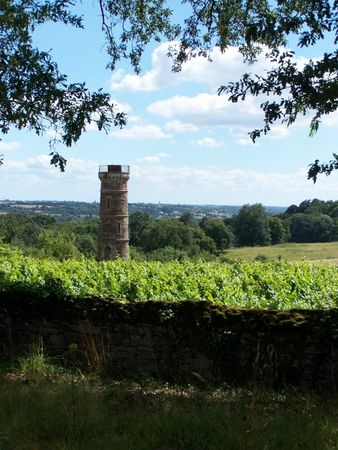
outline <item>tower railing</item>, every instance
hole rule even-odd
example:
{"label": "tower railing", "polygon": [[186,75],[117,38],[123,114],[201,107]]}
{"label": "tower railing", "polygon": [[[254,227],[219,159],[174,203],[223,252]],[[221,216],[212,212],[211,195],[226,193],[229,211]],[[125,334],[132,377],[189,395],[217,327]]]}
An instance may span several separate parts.
{"label": "tower railing", "polygon": [[130,166],[128,165],[100,165],[99,168],[99,173],[106,173],[110,172],[121,173],[125,173],[129,174],[130,172]]}

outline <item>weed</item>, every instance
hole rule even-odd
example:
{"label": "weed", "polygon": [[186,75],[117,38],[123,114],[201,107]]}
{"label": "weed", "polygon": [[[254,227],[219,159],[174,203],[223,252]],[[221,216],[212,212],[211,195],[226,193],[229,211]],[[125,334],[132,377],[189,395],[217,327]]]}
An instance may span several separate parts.
{"label": "weed", "polygon": [[87,367],[91,372],[100,373],[104,372],[109,365],[110,358],[109,356],[110,352],[109,345],[109,332],[110,331],[106,330],[106,335],[102,335],[101,333],[97,333],[92,323],[86,320],[86,323],[81,325],[81,335],[82,345],[84,349],[84,356],[86,361]]}
{"label": "weed", "polygon": [[34,381],[38,381],[42,377],[50,376],[55,374],[56,368],[52,363],[51,359],[46,356],[43,345],[42,339],[39,339],[39,341],[31,346],[30,351],[25,355],[18,358],[18,369],[22,377],[26,379],[31,382]]}

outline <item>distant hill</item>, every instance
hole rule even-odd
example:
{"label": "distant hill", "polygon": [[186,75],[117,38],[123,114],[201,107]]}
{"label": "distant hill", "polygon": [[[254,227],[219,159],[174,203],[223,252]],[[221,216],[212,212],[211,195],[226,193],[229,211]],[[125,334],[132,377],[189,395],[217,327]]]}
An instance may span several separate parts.
{"label": "distant hill", "polygon": [[[53,216],[60,220],[70,220],[78,218],[94,218],[99,216],[99,202],[56,201],[24,201],[2,200],[0,203],[0,214],[14,213],[27,214],[44,214]],[[242,205],[185,205],[179,204],[129,203],[129,212],[130,214],[136,211],[143,211],[156,218],[161,217],[179,218],[184,212],[190,211],[196,219],[200,219],[206,216],[217,218],[221,218],[230,217],[237,213]],[[278,214],[286,210],[286,207],[276,206],[269,206],[265,208],[272,215]]]}
{"label": "distant hill", "polygon": [[0,214],[8,213],[33,214],[44,214],[53,216],[58,219],[63,220],[68,220],[76,218],[87,218],[98,217],[99,213],[99,203],[95,202],[91,203],[84,202],[68,201],[18,201],[4,200],[0,202]]}

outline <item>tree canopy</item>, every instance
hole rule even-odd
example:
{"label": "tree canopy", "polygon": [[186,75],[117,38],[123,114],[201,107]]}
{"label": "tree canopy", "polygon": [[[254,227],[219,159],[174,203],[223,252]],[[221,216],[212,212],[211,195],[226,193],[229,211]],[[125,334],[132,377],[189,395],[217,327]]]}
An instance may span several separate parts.
{"label": "tree canopy", "polygon": [[[150,42],[165,40],[179,42],[168,50],[173,60],[173,70],[178,72],[187,60],[196,56],[209,57],[214,45],[224,52],[228,46],[237,46],[248,64],[252,63],[262,51],[272,67],[262,76],[247,72],[239,79],[219,87],[219,94],[227,94],[230,101],[235,102],[245,99],[248,95],[263,96],[264,100],[261,105],[264,115],[262,127],[252,130],[251,137],[254,141],[261,135],[269,132],[272,124],[279,120],[288,126],[307,113],[312,117],[309,134],[314,134],[318,129],[322,117],[338,109],[338,54],[336,47],[338,40],[338,0],[253,0],[185,0],[173,2],[165,0],[96,0],[109,57],[108,68],[114,69],[119,60],[128,58],[136,73],[140,72],[143,52]],[[82,28],[82,19],[74,13],[74,7],[79,2],[75,0],[4,0],[0,7],[0,131],[5,134],[12,127],[22,128],[27,127],[39,134],[52,127],[61,133],[61,141],[69,147],[77,141],[90,122],[95,121],[99,129],[107,130],[113,125],[124,126],[126,119],[125,114],[116,112],[108,94],[100,90],[91,94],[84,83],[67,84],[67,75],[60,73],[50,54],[33,47],[32,33],[39,24],[50,21],[59,22]],[[327,49],[319,59],[308,60],[300,67],[297,63],[295,52],[288,49],[288,40],[296,38],[298,47],[309,47],[314,46],[325,39]],[[334,159],[328,163],[320,163],[317,159],[310,167],[307,177],[315,182],[319,173],[329,174],[338,167],[337,158],[334,154]],[[59,165],[62,171],[66,162],[58,153],[52,151],[52,163]]]}
{"label": "tree canopy", "polygon": [[237,245],[242,246],[254,246],[258,245],[263,246],[271,244],[269,217],[265,209],[262,204],[255,204],[253,205],[244,205],[240,210],[234,221],[234,227]]}
{"label": "tree canopy", "polygon": [[[66,75],[61,73],[49,53],[35,48],[33,44],[33,33],[36,27],[45,22],[60,22],[77,27],[82,27],[82,20],[70,11],[75,2],[66,0],[43,1],[29,0],[5,0],[0,3],[0,133],[7,133],[13,126],[19,129],[26,128],[33,130],[39,135],[52,127],[61,136],[60,141],[69,147],[77,141],[90,123],[94,121],[99,129],[107,130],[113,125],[123,126],[126,121],[124,114],[115,111],[109,95],[101,90],[91,93],[83,82],[68,84]],[[51,163],[58,166],[64,172],[66,161],[58,152],[52,151],[51,156]]]}

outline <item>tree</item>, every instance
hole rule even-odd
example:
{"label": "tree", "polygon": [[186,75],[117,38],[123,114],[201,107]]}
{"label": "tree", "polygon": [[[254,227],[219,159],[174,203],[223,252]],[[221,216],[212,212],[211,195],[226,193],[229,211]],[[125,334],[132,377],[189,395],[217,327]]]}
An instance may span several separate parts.
{"label": "tree", "polygon": [[0,238],[2,238],[4,243],[9,244],[15,245],[21,247],[36,245],[39,235],[43,228],[34,218],[28,216],[17,214],[7,214],[0,217]]}
{"label": "tree", "polygon": [[240,210],[234,221],[234,229],[237,245],[242,246],[269,245],[271,240],[270,236],[269,217],[265,209],[262,204],[255,204],[253,205],[244,205]]}
{"label": "tree", "polygon": [[[269,133],[272,124],[278,120],[290,126],[301,115],[313,113],[310,129],[311,136],[317,131],[322,117],[338,109],[338,50],[330,50],[330,43],[334,49],[338,41],[338,0],[279,0],[275,1],[259,0],[182,0],[183,8],[176,2],[174,12],[170,0],[96,0],[109,57],[108,67],[114,70],[117,62],[123,58],[129,59],[135,71],[140,72],[142,55],[148,44],[154,41],[166,40],[179,42],[168,50],[173,60],[173,70],[178,71],[187,60],[198,55],[208,57],[214,45],[224,52],[228,46],[238,46],[246,62],[252,63],[262,51],[273,67],[261,76],[245,73],[240,80],[219,87],[219,94],[227,94],[232,102],[243,100],[249,95],[258,96],[262,94],[266,99],[261,105],[264,115],[263,126],[250,132],[254,142],[261,134]],[[78,140],[90,122],[95,121],[100,129],[108,129],[112,124],[122,126],[125,122],[125,116],[115,112],[108,94],[101,91],[90,93],[84,83],[68,84],[66,75],[60,73],[50,54],[34,48],[32,42],[32,33],[38,25],[49,21],[60,22],[77,27],[82,27],[82,19],[72,12],[79,0],[5,0],[0,6],[0,129],[4,134],[13,126],[19,128],[28,127],[41,135],[49,126],[61,131],[61,141],[69,147]],[[311,47],[326,39],[327,50],[319,59],[307,61],[301,68],[297,63],[295,53],[287,48],[289,38],[296,38],[299,47]],[[338,168],[338,157],[334,153],[334,159],[326,164],[316,160],[310,167],[307,177],[315,182],[319,173],[329,173]],[[66,161],[56,152],[52,152],[52,163],[58,165],[63,171]],[[179,15],[188,14],[178,24],[172,19],[179,10]]]}
{"label": "tree", "polygon": [[167,246],[165,247],[154,250],[151,252],[147,254],[145,259],[165,262],[166,261],[183,261],[189,258],[189,254],[185,251],[173,247]]}
{"label": "tree", "polygon": [[[91,94],[84,83],[67,84],[67,75],[60,73],[57,65],[52,59],[50,54],[34,47],[32,37],[34,31],[37,26],[48,21],[59,22],[81,28],[82,24],[81,18],[70,12],[74,2],[69,0],[39,1],[33,0],[7,0],[0,3],[0,133],[7,133],[13,126],[19,129],[26,128],[33,130],[39,135],[52,128],[61,135],[60,141],[69,147],[77,141],[90,123],[95,122],[99,130],[107,130],[113,125],[123,126],[126,121],[125,115],[115,111],[109,95],[100,90]],[[66,160],[57,151],[51,151],[51,163],[60,167],[61,171],[65,170]],[[2,163],[2,155],[0,155],[0,166]]]}
{"label": "tree", "polygon": [[51,216],[46,215],[42,214],[44,215],[37,215],[32,217],[32,221],[37,224],[41,227],[44,228],[48,228],[53,226],[57,223],[55,218]]}
{"label": "tree", "polygon": [[94,237],[89,234],[83,234],[85,235],[76,236],[75,243],[76,246],[81,253],[87,258],[95,258],[95,257],[97,253],[97,238]]}
{"label": "tree", "polygon": [[336,206],[332,209],[330,213],[330,217],[334,218],[338,218],[338,205]]}
{"label": "tree", "polygon": [[294,204],[293,204],[289,206],[284,213],[284,215],[289,215],[296,214],[298,211],[298,206]]}
{"label": "tree", "polygon": [[311,204],[311,200],[304,200],[299,204],[298,209],[298,213],[305,213],[307,211]]}
{"label": "tree", "polygon": [[205,218],[201,220],[200,226],[207,236],[209,236],[215,243],[218,250],[223,250],[229,248],[234,243],[234,238],[233,234],[230,229],[226,226],[222,220],[218,219],[211,219]]}
{"label": "tree", "polygon": [[39,241],[37,246],[43,256],[49,258],[54,258],[63,261],[69,259],[77,259],[80,257],[80,253],[75,243],[76,237],[73,233],[66,233],[62,231],[55,232],[55,230],[44,230],[39,236]]}
{"label": "tree", "polygon": [[[205,0],[182,0],[188,15],[182,24],[169,28],[170,12],[165,7],[168,2],[161,0],[145,2],[141,0],[106,0],[99,2],[105,11],[113,12],[113,18],[107,14],[109,23],[106,32],[110,47],[112,59],[112,67],[121,56],[129,56],[135,68],[139,70],[140,58],[145,46],[151,37],[159,39],[158,33],[163,33],[167,38],[171,33],[180,44],[171,48],[169,53],[173,58],[173,69],[179,71],[184,62],[193,57],[202,55],[208,57],[213,46],[219,47],[222,52],[229,46],[238,46],[245,60],[250,63],[256,59],[258,54],[264,51],[267,60],[272,63],[272,68],[261,76],[245,73],[239,81],[232,82],[219,88],[219,93],[230,94],[229,100],[235,102],[245,99],[247,95],[258,96],[262,94],[267,98],[261,105],[264,115],[264,127],[253,130],[250,134],[254,142],[260,135],[270,132],[271,124],[280,120],[288,126],[297,120],[300,115],[313,114],[310,127],[310,136],[317,132],[321,117],[335,111],[338,106],[338,50],[326,51],[321,58],[307,61],[301,68],[297,63],[295,52],[286,48],[289,38],[296,38],[298,47],[311,47],[325,39],[328,50],[331,44],[335,47],[338,41],[338,0],[279,0],[275,2],[263,0],[229,0],[225,1]],[[307,177],[315,182],[319,173],[329,174],[338,167],[338,156],[334,154],[334,160],[322,164],[317,160],[311,165]],[[113,30],[116,16],[122,20],[122,32],[117,46]],[[146,32],[142,29],[142,25],[146,27]]]}
{"label": "tree", "polygon": [[338,205],[338,201],[323,201],[316,198],[315,199],[302,201],[298,206],[294,205],[289,206],[285,212],[281,214],[281,218],[286,218],[293,215],[298,213],[315,214],[326,214],[332,217],[337,217],[337,210],[336,209]]}
{"label": "tree", "polygon": [[171,247],[176,249],[185,251],[190,256],[194,256],[198,254],[202,251],[213,253],[216,251],[216,246],[212,239],[205,235],[205,233],[199,227],[186,225],[181,221],[174,219],[160,219],[153,222],[151,226],[147,227],[143,235],[142,249],[147,252],[151,252],[160,248]]}
{"label": "tree", "polygon": [[196,221],[193,214],[189,211],[185,211],[180,217],[179,220],[180,221],[185,224],[191,226],[196,225]]}
{"label": "tree", "polygon": [[153,223],[153,219],[151,217],[147,212],[141,211],[135,211],[134,213],[130,214],[129,219],[129,225],[130,243],[132,246],[141,247],[143,246],[144,236],[145,230]]}
{"label": "tree", "polygon": [[272,245],[282,243],[286,241],[287,236],[287,232],[284,225],[282,220],[278,217],[274,216],[269,218],[270,235],[271,239],[271,243]]}
{"label": "tree", "polygon": [[291,241],[296,242],[329,242],[335,240],[335,225],[333,219],[324,214],[303,214],[299,213],[294,215],[290,225]]}

